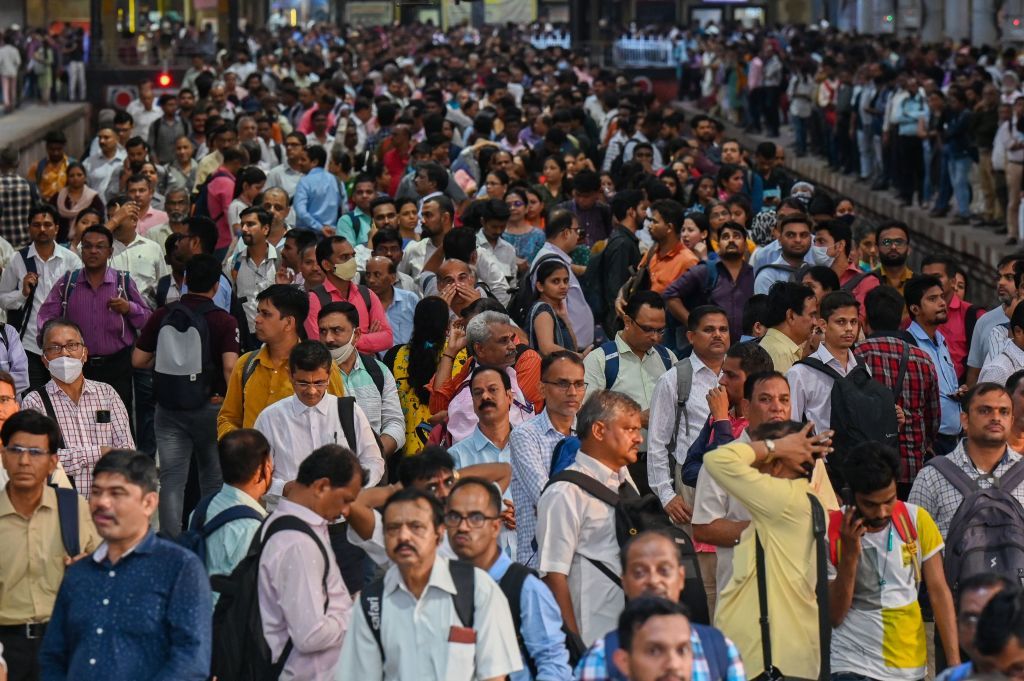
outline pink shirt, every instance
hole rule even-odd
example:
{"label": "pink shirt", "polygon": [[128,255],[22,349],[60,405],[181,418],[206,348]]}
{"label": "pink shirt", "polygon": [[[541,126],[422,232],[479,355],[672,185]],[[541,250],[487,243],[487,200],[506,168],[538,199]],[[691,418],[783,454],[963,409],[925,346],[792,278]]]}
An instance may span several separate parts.
{"label": "pink shirt", "polygon": [[[865,300],[866,294],[881,284],[878,277],[870,275],[862,278],[861,280],[852,291],[853,295],[860,305],[859,318],[862,324],[866,318]],[[851,263],[839,278],[842,286],[856,277],[865,274],[856,264]]]}
{"label": "pink shirt", "polygon": [[163,211],[151,208],[146,214],[139,219],[137,226],[137,233],[143,236],[150,230],[156,227],[169,223],[169,217],[167,213]]}
{"label": "pink shirt", "polygon": [[230,246],[232,235],[227,213],[233,198],[236,180],[234,175],[222,166],[214,173],[219,175],[209,182],[207,192],[207,203],[210,215],[214,220],[218,228],[218,237],[216,248],[220,249]]}
{"label": "pink shirt", "polygon": [[[358,351],[365,353],[384,352],[393,346],[393,333],[382,304],[374,292],[368,289],[371,310],[367,311],[363,297],[355,283],[350,283],[347,297],[343,297],[339,290],[329,279],[325,279],[324,286],[332,301],[340,302],[345,301],[354,305],[359,315],[361,336],[356,346]],[[321,307],[320,301],[314,290],[309,295],[309,314],[305,323],[306,334],[310,340],[319,340],[318,317]],[[374,321],[378,322],[380,329],[374,332],[369,332],[369,325]]]}
{"label": "pink shirt", "polygon": [[[969,350],[966,334],[966,319],[970,305],[954,294],[947,306],[947,321],[938,327],[946,342],[953,363],[958,376],[962,375],[965,368],[964,364]],[[984,309],[979,309],[978,314],[984,313]]]}

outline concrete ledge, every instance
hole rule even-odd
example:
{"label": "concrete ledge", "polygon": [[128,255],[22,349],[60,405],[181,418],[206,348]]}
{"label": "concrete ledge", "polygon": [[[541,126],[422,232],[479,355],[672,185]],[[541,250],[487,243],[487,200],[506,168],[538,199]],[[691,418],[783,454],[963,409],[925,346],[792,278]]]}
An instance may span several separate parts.
{"label": "concrete ledge", "polygon": [[19,171],[24,175],[32,164],[45,155],[45,145],[42,140],[49,131],[62,130],[68,139],[67,153],[74,158],[82,159],[82,154],[85,147],[88,124],[89,105],[83,103],[59,103],[48,106],[37,104],[29,104],[8,115],[0,117],[0,148],[11,146],[17,147],[21,155]]}

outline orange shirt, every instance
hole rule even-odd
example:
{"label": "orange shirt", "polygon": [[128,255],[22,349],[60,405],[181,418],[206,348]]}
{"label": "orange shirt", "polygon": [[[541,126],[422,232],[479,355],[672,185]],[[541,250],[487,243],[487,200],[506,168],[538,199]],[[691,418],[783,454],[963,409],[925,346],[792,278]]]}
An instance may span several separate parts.
{"label": "orange shirt", "polygon": [[[542,412],[544,401],[539,389],[541,357],[536,351],[530,349],[522,352],[514,365],[517,381],[524,397],[533,405],[536,413]],[[429,402],[429,407],[432,414],[447,409],[450,402],[469,377],[472,370],[477,364],[473,361],[467,361],[457,373],[439,389],[432,389],[432,382],[428,388],[431,394]]]}
{"label": "orange shirt", "polygon": [[675,247],[663,256],[659,252],[658,245],[653,246],[648,252],[645,259],[650,274],[651,290],[661,294],[674,281],[699,262],[695,254],[682,243],[678,242]]}

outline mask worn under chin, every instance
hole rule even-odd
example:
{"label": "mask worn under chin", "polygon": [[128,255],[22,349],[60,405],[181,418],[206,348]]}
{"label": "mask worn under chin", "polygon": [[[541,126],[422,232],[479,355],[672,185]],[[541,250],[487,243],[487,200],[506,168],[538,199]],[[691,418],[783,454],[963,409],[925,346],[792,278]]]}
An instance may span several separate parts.
{"label": "mask worn under chin", "polygon": [[48,362],[48,370],[52,377],[59,381],[67,384],[72,383],[77,380],[82,373],[83,369],[83,362],[78,359],[66,356],[62,356]]}
{"label": "mask worn under chin", "polygon": [[829,256],[827,247],[812,246],[811,248],[812,258],[814,265],[821,266],[831,267],[835,260],[835,256]]}
{"label": "mask worn under chin", "polygon": [[355,278],[357,271],[357,264],[354,256],[344,263],[336,264],[334,268],[334,274],[344,281],[351,281]]}
{"label": "mask worn under chin", "polygon": [[354,344],[351,340],[344,345],[337,348],[332,348],[330,351],[332,358],[336,364],[342,364],[348,359],[355,350]]}

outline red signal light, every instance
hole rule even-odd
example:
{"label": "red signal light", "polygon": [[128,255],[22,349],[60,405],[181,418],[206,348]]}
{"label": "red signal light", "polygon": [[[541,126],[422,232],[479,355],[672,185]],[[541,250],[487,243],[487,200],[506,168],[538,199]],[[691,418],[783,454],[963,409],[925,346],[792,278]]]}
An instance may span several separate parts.
{"label": "red signal light", "polygon": [[167,88],[171,86],[173,79],[169,73],[160,73],[157,78],[157,85],[161,88]]}

